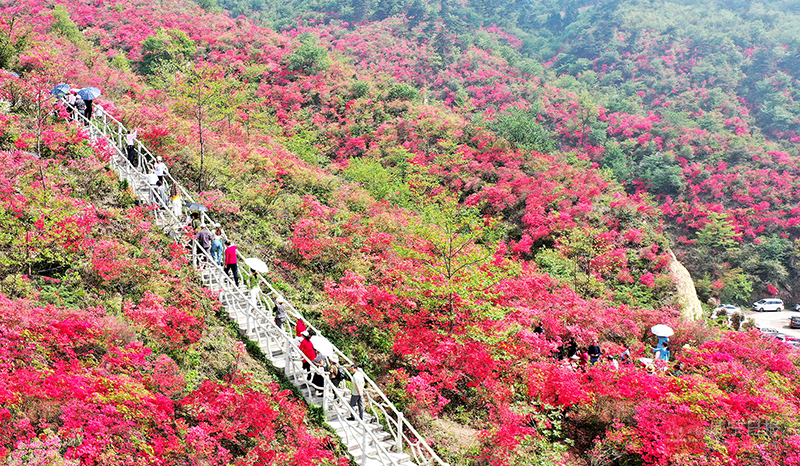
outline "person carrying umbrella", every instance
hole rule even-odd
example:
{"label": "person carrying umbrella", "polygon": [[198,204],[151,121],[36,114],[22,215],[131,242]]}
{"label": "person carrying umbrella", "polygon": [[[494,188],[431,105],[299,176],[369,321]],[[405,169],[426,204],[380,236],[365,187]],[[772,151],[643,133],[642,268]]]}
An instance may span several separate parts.
{"label": "person carrying umbrella", "polygon": [[95,87],[87,87],[82,89],[78,92],[78,96],[85,102],[85,109],[84,114],[87,120],[91,120],[92,116],[93,104],[93,100],[97,98],[101,95],[101,91]]}

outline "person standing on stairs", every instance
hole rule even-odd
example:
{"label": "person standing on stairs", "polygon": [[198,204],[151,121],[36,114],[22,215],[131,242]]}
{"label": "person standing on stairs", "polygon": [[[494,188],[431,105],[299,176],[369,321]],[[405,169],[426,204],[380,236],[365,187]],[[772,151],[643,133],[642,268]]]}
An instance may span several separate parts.
{"label": "person standing on stairs", "polygon": [[126,144],[126,150],[127,158],[130,163],[134,168],[138,168],[138,158],[135,149],[135,144],[137,139],[138,133],[138,127],[130,129],[128,134],[125,136]]}
{"label": "person standing on stairs", "polygon": [[84,100],[85,112],[84,116],[85,116],[87,120],[91,120],[93,112],[93,100]]}
{"label": "person standing on stairs", "polygon": [[86,110],[86,105],[84,100],[78,96],[76,96],[75,106],[76,112],[75,118],[78,122],[80,119],[79,115],[81,115],[85,114]]}
{"label": "person standing on stairs", "polygon": [[163,181],[168,170],[168,169],[161,156],[157,156],[157,162],[154,167],[154,173],[158,176],[159,180]]}
{"label": "person standing on stairs", "polygon": [[299,346],[300,350],[306,356],[303,360],[302,365],[303,370],[308,372],[307,376],[307,380],[311,380],[311,363],[308,361],[313,361],[316,359],[317,355],[312,342],[310,341],[311,335],[311,331],[307,330],[301,333],[303,338]]}
{"label": "person standing on stairs", "polygon": [[218,265],[223,266],[223,258],[224,248],[223,243],[225,239],[221,227],[220,223],[215,223],[214,227],[215,227],[212,244],[211,251],[212,257]]}
{"label": "person standing on stairs", "polygon": [[213,239],[213,235],[205,224],[203,223],[200,231],[197,233],[198,251],[197,251],[200,256],[200,261],[205,262],[210,255],[211,247]]}
{"label": "person standing on stairs", "polygon": [[227,275],[229,271],[232,271],[234,281],[236,286],[239,287],[239,278],[237,257],[236,250],[238,248],[229,241],[225,241],[226,249],[224,255],[225,264],[224,271]]}
{"label": "person standing on stairs", "polygon": [[66,98],[66,102],[68,105],[68,111],[70,120],[73,121],[77,118],[75,114],[76,110],[77,94],[76,96],[77,90],[72,88]]}
{"label": "person standing on stairs", "polygon": [[306,329],[307,331],[307,327],[305,323],[302,319],[298,319],[296,325],[296,336],[301,336]]}
{"label": "person standing on stairs", "polygon": [[282,332],[284,330],[283,325],[288,319],[286,310],[287,302],[282,298],[278,298],[274,307],[273,310],[275,314],[275,323]]}
{"label": "person standing on stairs", "polygon": [[[353,387],[351,391],[351,396],[349,405],[354,408],[357,406],[359,411],[359,417],[363,420],[364,407],[363,405],[365,385],[365,373],[358,364],[354,362],[352,369],[353,369],[353,375],[352,379]],[[354,417],[350,416],[347,420],[350,421],[355,421]]]}
{"label": "person standing on stairs", "polygon": [[165,209],[169,208],[168,207],[167,195],[165,187],[163,181],[159,180],[156,184],[157,197],[160,205]]}

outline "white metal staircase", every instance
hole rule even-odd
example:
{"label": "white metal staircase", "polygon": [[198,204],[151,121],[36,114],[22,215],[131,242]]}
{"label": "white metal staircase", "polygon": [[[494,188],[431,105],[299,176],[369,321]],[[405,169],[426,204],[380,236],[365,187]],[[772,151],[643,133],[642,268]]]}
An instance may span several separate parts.
{"label": "white metal staircase", "polygon": [[[127,180],[140,202],[151,205],[155,223],[190,252],[192,264],[205,286],[215,291],[231,319],[236,322],[243,334],[256,343],[273,365],[282,370],[290,381],[298,387],[309,404],[323,407],[326,421],[337,433],[356,462],[363,465],[431,465],[448,466],[371,379],[367,376],[364,404],[365,412],[363,421],[349,405],[350,389],[336,388],[323,369],[319,368],[305,357],[293,335],[276,325],[271,311],[278,300],[283,297],[262,275],[250,269],[245,262],[241,250],[238,251],[240,279],[239,287],[206,253],[200,256],[190,251],[196,251],[196,240],[181,231],[185,221],[175,216],[170,207],[153,200],[158,198],[155,188],[148,183],[144,175],[152,170],[156,160],[152,153],[137,140],[135,146],[138,168],[130,164],[126,157],[125,138],[127,130],[119,121],[103,112],[88,121],[80,115],[81,123],[86,124],[92,140],[106,139],[115,150],[110,163],[121,179]],[[311,363],[312,372],[322,375],[323,386],[313,386],[309,381],[309,373],[301,368],[304,361]],[[185,203],[195,201],[191,194],[167,173],[165,180],[178,189]],[[302,319],[308,328],[321,335],[286,299],[290,322]],[[353,366],[353,361],[338,349],[333,347],[343,366]],[[202,213],[202,221],[211,227],[214,223],[207,213]]]}

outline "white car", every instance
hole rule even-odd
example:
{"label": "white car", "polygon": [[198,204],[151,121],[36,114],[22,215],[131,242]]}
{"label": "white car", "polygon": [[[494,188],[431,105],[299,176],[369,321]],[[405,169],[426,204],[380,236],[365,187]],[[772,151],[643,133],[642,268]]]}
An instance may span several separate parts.
{"label": "white car", "polygon": [[741,312],[740,308],[734,305],[728,304],[724,304],[719,306],[714,309],[712,314],[712,318],[715,318],[723,314],[723,310],[725,315],[732,316],[734,313]]}
{"label": "white car", "polygon": [[784,310],[784,304],[781,299],[771,298],[766,298],[753,303],[752,307],[754,311],[761,312],[780,312]]}
{"label": "white car", "polygon": [[777,335],[781,333],[778,330],[774,328],[765,327],[759,329],[763,334],[768,335]]}

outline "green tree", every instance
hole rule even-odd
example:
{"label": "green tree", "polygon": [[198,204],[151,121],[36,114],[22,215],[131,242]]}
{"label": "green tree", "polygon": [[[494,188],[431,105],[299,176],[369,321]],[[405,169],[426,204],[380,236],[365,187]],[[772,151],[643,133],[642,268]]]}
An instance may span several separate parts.
{"label": "green tree", "polygon": [[23,51],[27,48],[30,31],[27,31],[20,34],[16,29],[16,18],[11,18],[7,25],[7,29],[0,29],[0,68],[7,69],[12,67],[16,58]]}
{"label": "green tree", "polygon": [[527,110],[515,109],[497,116],[492,120],[485,121],[484,125],[489,129],[518,147],[531,149],[543,153],[549,153],[556,149],[556,143],[553,135],[540,124],[537,119],[540,113],[539,108],[532,108]]}
{"label": "green tree", "polygon": [[60,35],[65,37],[70,41],[80,47],[86,47],[87,45],[85,38],[74,21],[72,21],[68,11],[63,5],[56,5],[50,13],[54,20],[51,27],[52,31]]}
{"label": "green tree", "polygon": [[399,254],[421,265],[420,272],[426,279],[414,281],[418,286],[415,298],[424,304],[427,309],[444,311],[443,324],[450,326],[457,324],[457,313],[464,310],[489,312],[493,308],[484,296],[499,281],[519,271],[515,269],[507,269],[494,263],[493,259],[496,243],[502,232],[495,228],[495,224],[478,216],[476,208],[462,206],[452,200],[439,200],[425,205],[421,208],[419,221],[410,224],[406,244],[394,247]]}
{"label": "green tree", "polygon": [[298,37],[301,43],[301,45],[286,57],[288,71],[298,73],[304,75],[315,75],[327,71],[330,66],[330,58],[326,49],[318,45],[315,37],[309,34],[304,34]]}
{"label": "green tree", "polygon": [[159,28],[154,36],[147,37],[142,44],[142,58],[139,65],[141,74],[148,76],[159,74],[171,74],[184,69],[187,62],[191,60],[196,51],[195,44],[186,33],[180,30]]}
{"label": "green tree", "polygon": [[197,129],[199,147],[200,165],[197,180],[198,190],[202,190],[204,185],[204,162],[207,149],[206,128],[211,124],[218,122],[226,117],[230,94],[234,88],[233,82],[226,78],[223,70],[213,65],[203,64],[185,67],[174,86],[169,90],[176,99],[174,106],[177,111],[192,119]]}
{"label": "green tree", "polygon": [[706,258],[715,257],[721,253],[726,253],[737,245],[737,237],[732,222],[727,214],[715,213],[711,212],[708,217],[710,221],[698,231],[696,242],[697,248],[702,248],[706,253]]}

